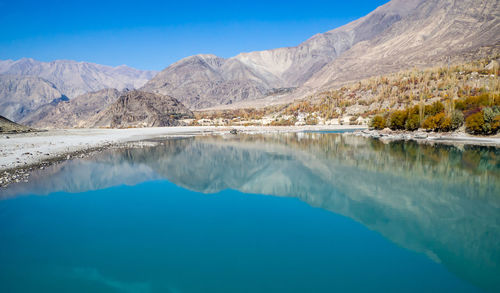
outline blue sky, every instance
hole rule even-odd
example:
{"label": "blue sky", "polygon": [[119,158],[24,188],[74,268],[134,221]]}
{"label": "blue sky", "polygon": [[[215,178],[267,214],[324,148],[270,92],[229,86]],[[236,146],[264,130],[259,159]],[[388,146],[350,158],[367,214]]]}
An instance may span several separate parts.
{"label": "blue sky", "polygon": [[320,0],[298,1],[265,1],[261,0],[247,1],[150,1],[146,0],[100,1],[58,1],[54,0],[42,1],[12,1],[0,0],[0,59],[16,59],[28,57],[44,61],[59,59],[68,59],[92,62],[114,66],[124,64],[141,69],[161,70],[170,64],[184,57],[200,53],[210,53],[223,57],[230,57],[242,52],[268,49],[286,46],[295,46],[315,34],[333,29],[367,14],[389,0],[374,0],[326,1]]}

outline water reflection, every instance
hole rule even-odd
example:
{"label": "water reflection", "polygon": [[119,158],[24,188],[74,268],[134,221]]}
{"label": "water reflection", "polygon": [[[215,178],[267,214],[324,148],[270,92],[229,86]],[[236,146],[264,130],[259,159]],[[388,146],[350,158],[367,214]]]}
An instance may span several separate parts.
{"label": "water reflection", "polygon": [[157,146],[110,151],[88,159],[69,161],[35,173],[27,184],[19,184],[1,192],[4,198],[25,194],[48,194],[55,191],[79,192],[124,184],[132,185],[144,181],[163,178],[188,189],[206,193],[213,193],[226,189],[232,189],[247,193],[256,193],[300,198],[303,202],[352,218],[405,248],[424,253],[431,259],[444,265],[455,274],[483,288],[493,291],[500,290],[500,166],[500,149],[481,147],[428,146],[409,142],[383,143],[377,140],[334,134],[298,133],[298,134],[204,137],[157,141]]}

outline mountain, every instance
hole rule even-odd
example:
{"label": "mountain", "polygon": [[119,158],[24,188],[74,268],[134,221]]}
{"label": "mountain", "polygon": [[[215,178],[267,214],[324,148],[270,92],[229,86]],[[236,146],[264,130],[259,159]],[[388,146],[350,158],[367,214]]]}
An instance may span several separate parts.
{"label": "mountain", "polygon": [[20,133],[25,132],[36,131],[33,129],[16,123],[2,116],[0,116],[0,133]]}
{"label": "mountain", "polygon": [[209,107],[216,104],[228,104],[252,97],[263,96],[266,92],[273,84],[237,60],[228,60],[212,55],[196,55],[181,60],[173,64],[161,72],[144,86],[141,90],[145,91],[174,96],[186,105],[192,108],[200,108]]}
{"label": "mountain", "polygon": [[16,61],[10,60],[0,61],[0,74],[5,74],[23,76],[33,76],[45,79],[55,85],[60,92],[71,99],[85,93],[100,90],[106,88],[115,88],[119,90],[139,88],[155,75],[156,71],[148,71],[138,70],[124,65],[116,67],[106,66],[92,63],[67,60],[58,60],[50,62],[42,62],[29,58],[24,58]]}
{"label": "mountain", "polygon": [[364,78],[396,71],[414,66],[426,67],[445,62],[447,58],[465,58],[469,55],[473,54],[472,58],[480,59],[481,48],[492,46],[498,48],[500,44],[500,2],[496,0],[394,0],[372,12],[378,14],[386,13],[387,9],[404,11],[410,3],[413,9],[408,10],[406,15],[378,35],[364,42],[359,42],[339,57],[313,75],[304,85],[305,88],[315,90],[335,86],[350,81],[354,81]]}
{"label": "mountain", "polygon": [[117,100],[121,93],[121,92],[115,89],[104,89],[97,91],[83,94],[73,99],[56,103],[49,103],[42,106],[30,113],[19,122],[38,128],[57,128],[80,127],[92,117],[109,106],[111,104]]}
{"label": "mountain", "polygon": [[211,55],[196,55],[181,60],[166,68],[147,83],[141,90],[171,95],[192,108],[197,109],[220,105],[232,105],[239,102],[258,99],[266,97],[265,101],[281,100],[286,101],[307,96],[318,89],[366,77],[393,72],[415,66],[429,66],[444,61],[446,57],[469,53],[482,47],[499,43],[500,27],[499,4],[498,0],[394,0],[374,10],[366,16],[334,30],[314,36],[298,46],[240,54],[234,57],[226,59]]}
{"label": "mountain", "polygon": [[67,98],[56,88],[54,84],[42,78],[30,76],[23,76],[1,75],[0,73],[0,114],[8,119],[15,121],[18,121],[41,106],[58,100]]}
{"label": "mountain", "polygon": [[192,117],[193,113],[177,100],[172,97],[135,90],[127,92],[122,95],[106,109],[88,120],[86,127],[110,127],[114,128],[135,127],[151,127],[174,126],[180,125],[179,119],[188,118]]}

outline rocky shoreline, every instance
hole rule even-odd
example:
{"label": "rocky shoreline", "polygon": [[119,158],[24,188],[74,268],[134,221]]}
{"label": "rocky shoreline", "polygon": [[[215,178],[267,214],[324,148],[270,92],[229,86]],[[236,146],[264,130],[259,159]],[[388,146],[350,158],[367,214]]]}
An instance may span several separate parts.
{"label": "rocky shoreline", "polygon": [[156,128],[142,128],[122,130],[111,129],[107,130],[94,130],[90,129],[84,130],[64,130],[50,131],[43,133],[29,133],[10,136],[0,136],[0,160],[0,190],[13,183],[27,182],[31,171],[43,169],[52,164],[67,160],[87,157],[97,152],[114,148],[128,147],[132,143],[136,143],[159,137],[170,137],[190,135],[221,134],[236,135],[240,133],[246,134],[320,131],[345,131],[343,135],[353,135],[381,140],[385,142],[414,140],[420,143],[434,143],[480,145],[500,147],[500,136],[486,137],[471,136],[462,132],[450,133],[440,133],[420,131],[412,132],[403,131],[359,129],[359,126],[305,126],[301,127],[291,126],[275,127],[268,126],[264,127],[178,127]]}
{"label": "rocky shoreline", "polygon": [[479,145],[500,147],[500,135],[490,136],[473,136],[468,134],[463,131],[459,131],[447,133],[429,132],[422,130],[412,132],[408,131],[394,131],[387,128],[382,130],[369,129],[357,131],[346,134],[377,139],[388,142],[393,141],[415,141],[423,143],[435,143],[456,144]]}
{"label": "rocky shoreline", "polygon": [[59,162],[76,158],[82,158],[92,155],[93,153],[113,148],[127,147],[131,144],[155,138],[215,134],[248,133],[246,134],[311,131],[328,131],[333,130],[337,131],[359,129],[359,127],[349,126],[283,126],[275,127],[271,126],[261,127],[224,127],[202,126],[196,127],[188,126],[186,127],[165,127],[118,129],[79,129],[51,130],[43,132],[25,133],[20,133],[12,135],[0,135],[0,190],[13,183],[19,183],[27,181],[31,172]]}

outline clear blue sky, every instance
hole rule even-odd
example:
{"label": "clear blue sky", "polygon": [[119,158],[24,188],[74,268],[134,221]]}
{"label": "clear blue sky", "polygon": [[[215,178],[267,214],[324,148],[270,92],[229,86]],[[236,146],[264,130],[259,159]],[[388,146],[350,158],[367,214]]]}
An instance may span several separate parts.
{"label": "clear blue sky", "polygon": [[352,0],[264,1],[260,0],[248,1],[163,1],[135,0],[110,1],[100,0],[78,1],[68,0],[64,1],[48,0],[31,1],[19,0],[0,0],[0,59],[16,59],[28,57],[43,61],[49,61],[57,59],[68,59],[93,62],[113,66],[124,64],[141,69],[161,70],[170,64],[184,57],[200,53],[210,53],[223,57],[230,57],[242,52],[268,49],[286,46],[295,46],[315,34],[333,29],[367,14],[389,0]]}

